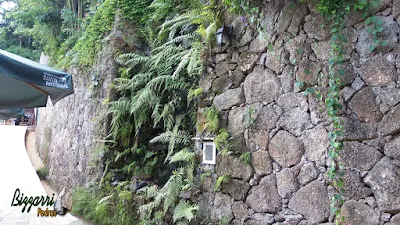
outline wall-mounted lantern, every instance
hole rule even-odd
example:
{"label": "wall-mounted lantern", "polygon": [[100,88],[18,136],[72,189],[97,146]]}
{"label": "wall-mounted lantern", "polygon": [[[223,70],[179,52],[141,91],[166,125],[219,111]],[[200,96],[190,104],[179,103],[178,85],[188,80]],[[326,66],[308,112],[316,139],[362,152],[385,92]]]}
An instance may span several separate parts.
{"label": "wall-mounted lantern", "polygon": [[201,149],[202,157],[203,160],[202,161],[203,164],[208,164],[215,165],[216,163],[216,158],[217,152],[215,143],[213,142],[214,138],[212,137],[201,137],[203,138],[196,137],[198,138],[193,138],[191,139],[196,140],[198,149]]}
{"label": "wall-mounted lantern", "polygon": [[216,39],[218,46],[222,46],[229,42],[230,40],[231,35],[233,30],[233,27],[231,26],[225,26],[225,25],[223,26],[217,30],[216,35]]}
{"label": "wall-mounted lantern", "polygon": [[99,83],[99,77],[98,72],[97,72],[93,74],[92,77],[92,83],[95,88]]}

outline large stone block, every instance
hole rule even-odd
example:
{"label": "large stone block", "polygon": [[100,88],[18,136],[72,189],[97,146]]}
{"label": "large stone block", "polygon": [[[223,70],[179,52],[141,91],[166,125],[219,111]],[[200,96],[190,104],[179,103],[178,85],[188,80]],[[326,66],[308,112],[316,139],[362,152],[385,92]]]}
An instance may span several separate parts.
{"label": "large stone block", "polygon": [[330,26],[321,26],[321,24],[330,24],[325,20],[327,19],[323,16],[319,14],[313,14],[315,15],[310,15],[306,17],[306,21],[307,21],[304,25],[304,30],[308,35],[310,38],[314,38],[318,40],[323,40],[327,39],[330,35],[330,30],[331,30]]}
{"label": "large stone block", "polygon": [[392,13],[394,18],[397,18],[400,14],[400,0],[393,0],[393,4]]}
{"label": "large stone block", "polygon": [[281,197],[286,199],[292,196],[299,188],[300,187],[298,182],[297,177],[299,173],[299,168],[293,167],[291,168],[286,168],[277,173],[277,184],[278,192]]}
{"label": "large stone block", "polygon": [[393,134],[399,131],[400,129],[400,105],[397,105],[397,106],[391,109],[391,111],[386,114],[382,119],[379,127],[378,128],[378,133],[381,135],[386,135]]}
{"label": "large stone block", "polygon": [[267,36],[272,36],[272,34],[274,34],[276,30],[275,26],[277,18],[281,12],[282,6],[283,8],[284,1],[267,1],[263,3],[265,3],[261,9],[262,14],[265,15],[260,22],[260,26],[262,26],[267,32]]}
{"label": "large stone block", "polygon": [[267,148],[269,141],[269,132],[265,130],[252,129],[248,129],[246,133],[245,131],[246,143],[247,147],[253,152],[260,150],[265,151],[267,150]]}
{"label": "large stone block", "polygon": [[269,49],[266,54],[265,63],[265,67],[266,67],[272,70],[277,74],[281,74],[283,70],[284,66],[284,62],[283,59],[284,55],[284,51],[283,48],[275,46],[273,49]]}
{"label": "large stone block", "polygon": [[318,84],[319,71],[320,72],[321,71],[321,67],[318,63],[311,61],[307,58],[303,58],[303,60],[299,62],[299,67],[296,73],[296,80],[302,82],[304,82],[305,86],[305,87],[312,86]]}
{"label": "large stone block", "polygon": [[[355,29],[353,28],[346,28],[342,30],[342,34],[346,40],[346,41],[343,46],[343,58],[346,60],[350,59],[351,55],[351,54],[354,50],[356,46],[357,37],[357,33]],[[331,41],[329,40],[325,40],[327,41],[314,42],[311,46],[318,59],[325,61],[329,60],[330,56],[331,48]]]}
{"label": "large stone block", "polygon": [[296,212],[300,213],[305,216],[308,221],[313,224],[322,222],[328,218],[330,213],[330,207],[328,194],[327,190],[325,186],[322,182],[318,181],[313,181],[296,192],[294,196],[290,199],[289,204],[289,208]]}
{"label": "large stone block", "polygon": [[199,211],[197,212],[197,216],[200,218],[210,218],[211,216],[211,212],[213,207],[214,197],[215,197],[214,193],[206,192],[201,194],[197,197],[196,202],[200,207],[199,206]]}
{"label": "large stone block", "polygon": [[275,175],[270,175],[265,177],[260,181],[259,185],[251,188],[250,193],[247,198],[246,202],[254,211],[262,213],[276,213],[281,210],[281,199],[278,193],[277,186],[276,188],[277,183]]}
{"label": "large stone block", "polygon": [[286,31],[290,32],[292,35],[296,35],[299,31],[300,26],[303,22],[308,12],[306,5],[299,2],[285,1],[285,3],[278,18],[278,20],[276,24],[276,29],[278,33],[282,33]]}
{"label": "large stone block", "polygon": [[245,52],[241,54],[238,62],[238,66],[239,70],[240,70],[246,74],[250,72],[254,67],[258,61],[259,60],[259,56],[257,53],[249,52]]}
{"label": "large stone block", "polygon": [[340,118],[343,122],[344,130],[344,134],[343,139],[348,140],[366,140],[376,138],[378,137],[377,130],[377,123],[362,123],[356,118]]}
{"label": "large stone block", "polygon": [[235,179],[229,179],[229,181],[222,186],[222,192],[226,194],[228,194],[235,200],[245,200],[245,198],[250,188],[250,184],[241,180]]}
{"label": "large stone block", "polygon": [[359,71],[361,76],[368,86],[385,86],[392,82],[394,82],[397,77],[397,72],[395,66],[395,60],[389,60],[386,56],[378,55],[371,59],[361,66],[360,71]]}
{"label": "large stone block", "polygon": [[291,93],[284,94],[280,96],[277,102],[279,106],[280,106],[285,110],[293,109],[294,108],[298,107],[303,110],[306,111],[308,110],[308,106],[307,97],[302,93],[295,93],[291,92]]}
{"label": "large stone block", "polygon": [[310,182],[318,178],[319,172],[318,168],[317,168],[313,162],[311,162],[303,165],[298,176],[298,180],[301,185],[305,185]]}
{"label": "large stone block", "polygon": [[[383,102],[392,107],[397,105],[400,101],[400,88],[389,87],[387,88],[381,88],[379,91],[378,96],[382,101]],[[400,57],[397,58],[400,59]]]}
{"label": "large stone block", "polygon": [[225,110],[229,109],[233,106],[237,106],[243,103],[244,101],[244,97],[242,88],[238,88],[234,89],[229,89],[222,93],[223,94],[218,95],[214,98],[213,102],[216,108],[221,111],[221,110]]}
{"label": "large stone block", "polygon": [[280,166],[285,167],[289,167],[298,164],[300,161],[304,151],[303,143],[297,138],[288,132],[281,129],[271,140],[269,147],[269,151],[271,156]]}
{"label": "large stone block", "polygon": [[400,137],[397,137],[395,138],[389,142],[385,144],[384,149],[384,151],[385,155],[395,159],[400,160]]}
{"label": "large stone block", "polygon": [[[392,16],[386,17],[380,16],[376,17],[378,26],[384,30],[376,34],[376,37],[373,36],[369,30],[372,26],[368,26],[361,30],[358,40],[357,45],[357,51],[361,57],[368,57],[371,53],[371,49],[375,53],[386,53],[396,47],[398,41],[398,37],[400,30],[399,24],[396,22]],[[383,44],[385,45],[380,44],[373,49],[372,48],[375,44],[375,39],[383,41],[387,44]]]}
{"label": "large stone block", "polygon": [[382,114],[375,100],[376,96],[373,92],[371,87],[365,87],[355,94],[353,98],[351,100],[349,104],[349,108],[355,113],[360,121],[365,122],[379,122],[382,117]]}
{"label": "large stone block", "polygon": [[299,107],[297,107],[284,112],[284,113],[280,118],[278,122],[278,127],[281,127],[286,130],[297,136],[300,136],[303,132],[310,124],[311,123],[310,114],[306,111]]}
{"label": "large stone block", "polygon": [[272,214],[260,213],[256,213],[252,215],[250,219],[245,222],[244,225],[272,225],[274,222],[274,217]]}
{"label": "large stone block", "polygon": [[313,128],[313,129],[305,131],[303,135],[303,139],[305,151],[307,159],[316,163],[320,165],[325,165],[325,156],[329,146],[329,143],[328,134],[325,128],[321,125],[318,126]]}
{"label": "large stone block", "polygon": [[341,209],[341,216],[345,216],[345,220],[340,224],[347,225],[353,225],[357,224],[368,225],[378,225],[379,223],[379,215],[374,209],[367,205],[356,201],[355,200],[351,200],[344,203]]}
{"label": "large stone block", "polygon": [[394,164],[394,161],[387,157],[385,157],[377,163],[365,178],[365,182],[369,184],[371,187],[377,202],[379,210],[382,212],[386,212],[394,214],[400,212],[400,168]]}
{"label": "large stone block", "polygon": [[232,136],[239,136],[243,135],[245,128],[244,107],[238,107],[229,111],[228,120],[228,129]]}
{"label": "large stone block", "polygon": [[362,171],[366,171],[371,169],[383,156],[379,151],[375,149],[356,141],[350,142],[345,142],[343,148],[341,152],[339,161],[346,167],[355,168]]}
{"label": "large stone block", "polygon": [[276,100],[279,96],[281,92],[281,87],[279,79],[276,77],[272,71],[268,69],[264,70],[261,67],[257,66],[246,78],[244,82],[244,91],[247,105],[249,104],[257,102],[270,103]]}
{"label": "large stone block", "polygon": [[292,64],[296,64],[296,62],[300,62],[303,58],[303,57],[307,56],[311,54],[311,47],[309,43],[307,43],[307,36],[304,34],[295,37],[286,42],[284,46],[285,50],[289,52],[289,59]]}
{"label": "large stone block", "polygon": [[228,76],[228,74],[221,75],[223,76],[217,78],[212,81],[212,87],[211,85],[212,92],[216,94],[220,94],[228,90],[228,89],[233,87],[233,82],[231,78],[231,77]]}
{"label": "large stone block", "polygon": [[261,175],[267,175],[271,174],[273,170],[272,165],[272,160],[268,152],[267,151],[259,150],[253,153],[252,154],[252,164],[256,174]]}
{"label": "large stone block", "polygon": [[267,49],[269,42],[267,39],[267,38],[262,35],[258,35],[250,44],[250,46],[249,50],[252,52],[265,52]]}
{"label": "large stone block", "polygon": [[263,106],[259,112],[259,113],[255,122],[255,129],[260,130],[265,130],[269,132],[271,130],[276,127],[276,124],[281,115],[282,115],[283,111],[281,107],[275,104],[268,104],[270,105]]}
{"label": "large stone block", "polygon": [[343,178],[344,182],[344,191],[345,189],[344,195],[352,199],[358,200],[369,196],[372,194],[372,190],[368,187],[362,182],[362,178],[359,172],[351,170],[346,170]]}
{"label": "large stone block", "polygon": [[219,176],[228,175],[232,178],[243,179],[241,180],[249,181],[252,176],[253,176],[254,172],[251,166],[243,163],[242,160],[237,157],[231,156],[232,155],[227,155],[223,156],[219,155],[217,158],[217,167],[216,171]]}
{"label": "large stone block", "polygon": [[229,66],[227,62],[225,61],[218,63],[215,68],[215,72],[218,77],[220,77],[225,74],[228,73],[229,69]]}
{"label": "large stone block", "polygon": [[290,65],[287,65],[284,69],[281,75],[279,76],[282,87],[282,89],[284,93],[293,92],[294,88],[294,83],[295,79],[294,72],[294,66]]}
{"label": "large stone block", "polygon": [[231,221],[233,218],[232,207],[233,203],[233,199],[228,195],[220,193],[216,193],[214,198],[213,207],[211,211],[211,219],[214,221],[218,221],[222,219],[223,218],[227,220],[227,221]]}
{"label": "large stone block", "polygon": [[235,201],[232,207],[233,214],[235,218],[236,219],[241,220],[246,217],[249,216],[250,212],[249,212],[247,204],[246,204],[242,201]]}

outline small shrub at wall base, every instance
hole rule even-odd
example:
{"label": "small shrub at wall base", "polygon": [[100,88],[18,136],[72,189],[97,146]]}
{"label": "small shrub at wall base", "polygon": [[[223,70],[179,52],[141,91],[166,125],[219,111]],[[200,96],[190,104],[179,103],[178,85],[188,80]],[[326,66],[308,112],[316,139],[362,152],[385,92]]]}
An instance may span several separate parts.
{"label": "small shrub at wall base", "polygon": [[40,180],[46,180],[49,173],[49,169],[44,167],[42,168],[40,168],[36,170],[37,175],[39,176]]}

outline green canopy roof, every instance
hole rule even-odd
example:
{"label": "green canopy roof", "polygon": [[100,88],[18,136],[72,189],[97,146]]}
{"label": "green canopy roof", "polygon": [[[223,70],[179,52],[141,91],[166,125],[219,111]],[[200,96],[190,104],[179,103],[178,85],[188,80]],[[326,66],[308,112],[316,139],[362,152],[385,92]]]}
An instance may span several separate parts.
{"label": "green canopy roof", "polygon": [[0,50],[0,109],[24,108],[45,107],[49,96],[53,103],[54,104],[61,99],[75,92],[73,90],[72,76],[67,73],[48,67],[33,61],[5,51]]}
{"label": "green canopy roof", "polygon": [[21,108],[19,109],[10,109],[0,110],[0,119],[5,120],[12,118],[16,118],[23,117],[25,115],[25,111]]}

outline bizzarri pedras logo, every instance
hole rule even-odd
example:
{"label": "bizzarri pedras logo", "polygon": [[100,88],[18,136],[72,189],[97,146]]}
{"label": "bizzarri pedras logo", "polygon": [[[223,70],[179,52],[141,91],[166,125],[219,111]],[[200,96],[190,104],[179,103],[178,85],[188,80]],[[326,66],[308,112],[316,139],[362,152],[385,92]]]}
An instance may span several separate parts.
{"label": "bizzarri pedras logo", "polygon": [[[52,198],[50,198],[47,196],[24,196],[24,194],[17,188],[15,191],[12,201],[11,206],[23,206],[22,209],[22,213],[26,212],[30,212],[32,206],[40,206],[44,207],[45,206],[50,207],[54,206],[55,202],[54,201],[54,192]],[[57,215],[57,212],[54,210],[46,208],[45,210],[39,207],[37,212],[38,216],[49,216],[53,217]]]}
{"label": "bizzarri pedras logo", "polygon": [[67,80],[65,77],[61,77],[61,78],[52,74],[46,73],[46,71],[43,75],[43,81],[44,81],[46,86],[48,86],[58,88],[62,88],[67,89],[68,87]]}

